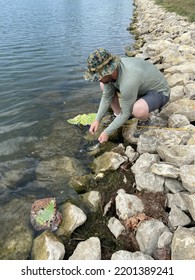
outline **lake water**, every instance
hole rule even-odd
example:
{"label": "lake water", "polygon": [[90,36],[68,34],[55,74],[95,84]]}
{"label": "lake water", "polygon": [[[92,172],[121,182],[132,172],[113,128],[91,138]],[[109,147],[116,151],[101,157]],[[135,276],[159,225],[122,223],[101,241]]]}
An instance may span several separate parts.
{"label": "lake water", "polygon": [[96,48],[103,47],[115,54],[125,56],[125,49],[133,44],[133,38],[127,29],[130,25],[134,7],[131,0],[32,0],[0,0],[0,122],[0,206],[3,210],[0,215],[0,222],[4,223],[15,211],[10,205],[11,201],[17,198],[17,205],[25,202],[27,197],[38,198],[48,194],[50,190],[38,181],[36,173],[36,169],[41,160],[51,159],[57,155],[74,156],[84,164],[85,159],[79,153],[81,142],[80,131],[67,123],[67,119],[82,113],[96,112],[100,96],[99,84],[86,82],[82,76],[86,68],[86,61],[89,54]]}

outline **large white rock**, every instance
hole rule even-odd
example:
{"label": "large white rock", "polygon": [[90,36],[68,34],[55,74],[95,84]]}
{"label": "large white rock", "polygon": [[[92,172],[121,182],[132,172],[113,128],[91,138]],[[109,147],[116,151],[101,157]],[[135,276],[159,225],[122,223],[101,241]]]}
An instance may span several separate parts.
{"label": "large white rock", "polygon": [[101,244],[99,238],[95,237],[91,237],[85,241],[80,242],[77,246],[73,253],[69,258],[69,260],[101,260]]}

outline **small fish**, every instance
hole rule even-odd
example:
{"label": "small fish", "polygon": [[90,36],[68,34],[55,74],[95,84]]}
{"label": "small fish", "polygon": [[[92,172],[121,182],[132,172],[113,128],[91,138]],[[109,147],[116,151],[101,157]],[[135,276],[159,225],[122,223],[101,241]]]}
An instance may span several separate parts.
{"label": "small fish", "polygon": [[95,141],[91,141],[87,149],[87,151],[93,151],[97,149],[99,147],[100,143],[98,140],[93,140]]}
{"label": "small fish", "polygon": [[94,151],[99,147],[100,143],[98,140],[95,140],[91,141],[84,145],[83,146],[80,150],[81,153],[89,152],[93,152]]}

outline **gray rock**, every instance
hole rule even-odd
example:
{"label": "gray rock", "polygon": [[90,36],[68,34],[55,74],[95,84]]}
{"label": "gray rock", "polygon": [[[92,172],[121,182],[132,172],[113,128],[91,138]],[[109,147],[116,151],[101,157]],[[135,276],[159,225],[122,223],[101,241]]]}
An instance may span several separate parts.
{"label": "gray rock", "polygon": [[69,258],[69,260],[101,260],[101,246],[99,238],[95,237],[91,237],[85,241],[80,242],[77,246],[73,253]]}
{"label": "gray rock", "polygon": [[184,97],[184,86],[174,86],[176,87],[172,87],[171,90],[170,98],[170,102],[173,102]]}
{"label": "gray rock", "polygon": [[176,206],[178,207],[182,210],[184,211],[188,211],[188,201],[189,193],[185,192],[180,192],[173,194],[167,193],[167,206],[170,208],[174,207],[172,206]]}
{"label": "gray rock", "polygon": [[167,188],[167,190],[174,194],[175,193],[180,192],[185,190],[185,189],[180,181],[175,179],[170,178],[166,178],[165,181],[165,188]]}
{"label": "gray rock", "polygon": [[168,220],[169,224],[169,227],[173,230],[174,230],[179,226],[183,226],[188,225],[191,221],[191,219],[178,207],[174,205],[171,208],[171,210],[169,214]]}
{"label": "gray rock", "polygon": [[195,228],[188,228],[180,227],[174,232],[171,248],[171,260],[194,260],[195,258]]}
{"label": "gray rock", "polygon": [[[194,165],[184,165],[180,167],[180,175],[182,182],[183,185],[185,189],[187,189],[190,193],[194,193],[195,191],[195,164]],[[195,162],[195,154],[192,162]],[[194,148],[194,153],[195,151],[195,145]],[[193,155],[192,156],[193,158]]]}
{"label": "gray rock", "polygon": [[65,252],[65,247],[62,241],[53,233],[49,231],[44,231],[43,233],[36,238],[34,240],[32,249],[31,256],[33,260],[61,260],[64,258]]}
{"label": "gray rock", "polygon": [[179,168],[177,168],[169,164],[163,163],[156,163],[151,166],[151,170],[154,174],[159,175],[164,177],[173,178],[178,178],[179,176],[180,171]]}
{"label": "gray rock", "polygon": [[101,197],[100,192],[98,191],[91,191],[86,193],[85,193],[82,195],[81,196],[86,203],[89,204],[90,207],[95,211],[97,211],[100,205]]}
{"label": "gray rock", "polygon": [[123,190],[119,190],[117,195],[115,199],[116,205],[116,212],[119,218],[123,220],[124,220],[141,212],[143,212],[144,208],[142,201],[138,197],[134,195],[128,194]]}
{"label": "gray rock", "polygon": [[158,240],[158,244],[157,245],[158,248],[163,248],[168,245],[171,244],[173,236],[173,234],[169,231],[164,231],[160,236]]}
{"label": "gray rock", "polygon": [[61,213],[62,213],[62,218],[63,216],[62,222],[58,229],[56,233],[57,235],[58,236],[69,237],[75,229],[81,225],[86,221],[87,217],[83,211],[79,208],[73,204],[69,202],[68,202],[63,205]]}
{"label": "gray rock", "polygon": [[118,169],[120,165],[126,161],[127,161],[127,157],[114,152],[105,152],[104,154],[94,159],[94,160],[91,166],[92,170],[97,174],[101,172],[104,172],[110,170],[114,170]]}
{"label": "gray rock", "polygon": [[111,217],[108,222],[108,227],[115,237],[116,238],[118,238],[125,229],[125,228],[121,223],[119,220],[114,217]]}
{"label": "gray rock", "polygon": [[125,250],[121,250],[119,251],[118,251],[112,254],[111,260],[153,260],[153,258],[149,255],[139,251],[133,252],[134,253]]}
{"label": "gray rock", "polygon": [[150,171],[151,166],[155,163],[156,163],[160,160],[159,156],[155,154],[151,154],[147,152],[148,153],[144,153],[139,157],[131,168],[132,172],[135,174],[143,174]]}
{"label": "gray rock", "polygon": [[168,227],[164,225],[161,221],[155,219],[151,219],[147,221],[143,221],[138,228],[136,234],[136,239],[139,245],[141,253],[142,252],[151,255],[153,254],[158,244],[158,242],[159,238],[164,231],[168,231]]}
{"label": "gray rock", "polygon": [[131,163],[135,161],[139,157],[139,153],[134,150],[131,146],[127,146],[125,152],[125,154],[128,158],[129,162],[131,162]]}
{"label": "gray rock", "polygon": [[[195,105],[195,100],[191,100],[186,98],[184,98],[175,101],[169,104],[165,107],[162,110],[160,114],[162,116],[170,117],[173,114],[181,114],[187,117],[190,122],[193,121],[195,121],[195,109],[194,111]],[[174,74],[173,76],[177,75],[181,75],[179,74]],[[183,77],[181,77],[182,82],[183,81]],[[173,80],[173,77],[172,78]]]}
{"label": "gray rock", "polygon": [[189,207],[189,211],[194,221],[195,221],[195,194],[190,194],[188,197]]}
{"label": "gray rock", "polygon": [[[169,147],[162,145],[157,148],[157,151],[161,159],[165,161],[166,162],[178,167],[189,164],[194,163],[195,156],[195,152],[194,145],[176,145]],[[180,177],[181,175],[181,170],[180,172]]]}
{"label": "gray rock", "polygon": [[194,98],[195,90],[195,83],[190,83],[186,85],[185,84],[184,91],[184,92],[187,98],[188,97],[190,100],[193,96]]}
{"label": "gray rock", "polygon": [[162,176],[156,175],[151,172],[147,172],[143,174],[136,174],[135,177],[136,189],[140,191],[144,190],[152,192],[163,192],[164,190],[164,180],[165,180]]}
{"label": "gray rock", "polygon": [[160,129],[150,129],[141,135],[140,136],[137,143],[137,149],[140,154],[149,152],[150,153],[157,153],[158,151],[158,147],[162,145],[170,147],[171,146],[184,144],[185,145],[190,138],[191,136],[190,132],[187,131],[187,129],[171,128],[162,128]]}
{"label": "gray rock", "polygon": [[171,127],[176,127],[174,128],[183,127],[189,125],[190,123],[187,117],[183,115],[179,114],[172,114],[169,118],[168,122],[168,126]]}

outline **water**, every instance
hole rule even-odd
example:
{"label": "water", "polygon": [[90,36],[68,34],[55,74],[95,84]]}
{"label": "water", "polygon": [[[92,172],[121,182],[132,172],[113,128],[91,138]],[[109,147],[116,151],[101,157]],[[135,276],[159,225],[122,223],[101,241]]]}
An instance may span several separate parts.
{"label": "water", "polygon": [[[52,186],[56,178],[50,184],[45,182],[43,178],[45,174],[37,175],[37,167],[42,160],[51,160],[57,156],[75,157],[84,165],[85,159],[79,153],[81,142],[81,132],[76,128],[68,124],[66,120],[82,113],[96,112],[100,96],[98,83],[85,82],[82,76],[86,68],[86,59],[93,50],[99,47],[103,47],[118,55],[124,56],[126,47],[132,46],[133,40],[127,29],[131,21],[133,10],[132,0],[44,0],[0,0],[0,107],[0,206],[4,207],[0,215],[0,222],[4,224],[13,214],[13,209],[8,213],[13,201],[23,204],[31,197],[31,199],[47,196],[54,193]],[[63,194],[61,200],[75,194],[62,184],[58,182],[55,194]]]}

